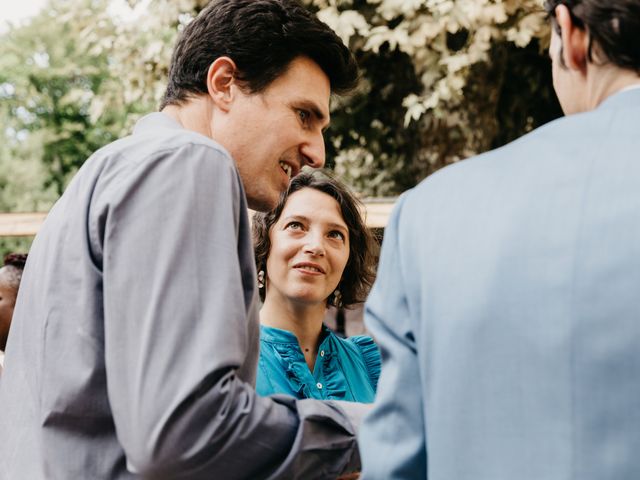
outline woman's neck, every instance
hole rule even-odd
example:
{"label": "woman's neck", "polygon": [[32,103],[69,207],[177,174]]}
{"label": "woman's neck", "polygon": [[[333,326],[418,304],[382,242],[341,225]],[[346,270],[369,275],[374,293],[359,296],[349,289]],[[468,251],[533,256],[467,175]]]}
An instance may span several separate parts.
{"label": "woman's neck", "polygon": [[326,310],[326,306],[322,303],[310,305],[290,302],[285,299],[276,299],[268,295],[260,312],[260,321],[263,325],[289,331],[295,335],[310,370],[313,371],[322,332],[322,325]]}

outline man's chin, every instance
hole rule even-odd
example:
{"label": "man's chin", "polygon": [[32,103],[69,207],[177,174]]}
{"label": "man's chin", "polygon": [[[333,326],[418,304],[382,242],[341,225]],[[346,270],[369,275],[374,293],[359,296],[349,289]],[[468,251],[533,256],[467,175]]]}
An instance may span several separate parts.
{"label": "man's chin", "polygon": [[272,210],[276,207],[279,197],[271,198],[260,197],[258,198],[247,198],[248,205],[250,209],[259,212],[268,212]]}

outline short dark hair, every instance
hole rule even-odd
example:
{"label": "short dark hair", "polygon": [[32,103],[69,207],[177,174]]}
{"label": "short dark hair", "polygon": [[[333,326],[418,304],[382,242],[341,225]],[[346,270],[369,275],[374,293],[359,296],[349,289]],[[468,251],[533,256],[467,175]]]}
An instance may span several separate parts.
{"label": "short dark hair", "polygon": [[27,258],[27,254],[17,253],[9,253],[4,258],[4,263],[3,267],[7,267],[5,280],[9,285],[9,286],[17,291],[19,287],[23,271]]}
{"label": "short dark hair", "polygon": [[358,81],[358,68],[354,57],[335,32],[295,0],[214,0],[190,23],[186,26],[175,46],[171,62],[167,89],[161,103],[160,109],[172,104],[179,105],[191,96],[207,93],[206,77],[211,63],[220,57],[227,56],[233,60],[238,68],[237,78],[250,93],[260,92],[285,71],[295,58],[305,56],[314,61],[329,78],[332,91],[339,94],[346,93],[353,89]]}
{"label": "short dark hair", "polygon": [[[266,265],[271,246],[269,235],[270,230],[279,219],[290,195],[304,188],[311,188],[327,194],[336,200],[339,205],[343,219],[348,226],[350,252],[339,286],[343,306],[348,307],[364,301],[375,278],[375,250],[377,244],[372,234],[366,226],[361,215],[362,204],[346,186],[326,172],[319,170],[305,171],[293,178],[287,190],[283,192],[276,207],[271,211],[266,213],[260,212],[254,214],[252,226],[257,271],[261,270],[267,273]],[[332,292],[327,301],[328,305],[336,305],[336,300]],[[261,298],[264,302],[264,288],[260,292]]]}
{"label": "short dark hair", "polygon": [[592,46],[595,44],[609,62],[621,68],[628,69],[640,74],[640,2],[636,0],[546,0],[545,7],[555,29],[559,32],[559,27],[555,18],[555,8],[560,5],[565,5],[570,12],[572,20],[577,27],[588,31],[590,35],[590,42],[587,60],[592,61]]}

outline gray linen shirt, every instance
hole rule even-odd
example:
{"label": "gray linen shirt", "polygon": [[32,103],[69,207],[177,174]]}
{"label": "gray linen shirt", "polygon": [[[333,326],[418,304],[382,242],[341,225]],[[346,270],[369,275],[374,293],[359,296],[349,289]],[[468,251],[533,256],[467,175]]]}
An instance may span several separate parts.
{"label": "gray linen shirt", "polygon": [[120,479],[143,478],[199,479],[334,478],[339,472],[360,467],[354,430],[365,407],[337,402],[297,401],[289,397],[258,397],[253,388],[258,351],[257,300],[253,256],[244,190],[233,160],[221,146],[206,137],[183,128],[167,116],[158,112],[141,119],[132,135],[97,151],[84,165],[49,214],[33,244],[17,302],[0,389],[0,479]]}

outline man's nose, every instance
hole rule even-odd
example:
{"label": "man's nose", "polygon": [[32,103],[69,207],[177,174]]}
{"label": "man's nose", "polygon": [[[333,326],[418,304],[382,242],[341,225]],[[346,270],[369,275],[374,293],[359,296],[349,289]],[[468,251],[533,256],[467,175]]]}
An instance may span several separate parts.
{"label": "man's nose", "polygon": [[300,153],[303,159],[304,165],[307,165],[313,168],[322,168],[325,163],[325,144],[322,132],[314,132],[306,142],[300,147]]}

